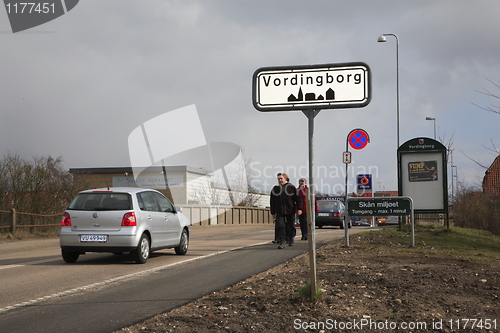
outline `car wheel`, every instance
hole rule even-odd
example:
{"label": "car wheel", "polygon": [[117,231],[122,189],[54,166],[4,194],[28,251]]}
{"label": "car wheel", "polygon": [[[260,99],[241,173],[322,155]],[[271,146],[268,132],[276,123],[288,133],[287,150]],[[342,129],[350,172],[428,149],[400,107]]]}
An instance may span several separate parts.
{"label": "car wheel", "polygon": [[320,224],[316,226],[319,228],[320,229],[324,226]]}
{"label": "car wheel", "polygon": [[351,228],[352,227],[352,223],[349,223],[348,226],[348,228]]}
{"label": "car wheel", "polygon": [[341,228],[339,229],[344,229],[344,223],[341,223],[339,227]]}
{"label": "car wheel", "polygon": [[186,229],[184,229],[181,234],[179,246],[175,247],[175,253],[178,255],[184,255],[186,254],[188,249],[189,239],[188,233]]}
{"label": "car wheel", "polygon": [[72,252],[64,250],[62,250],[62,256],[63,260],[67,263],[74,263],[78,260],[80,253],[78,252]]}
{"label": "car wheel", "polygon": [[149,256],[150,250],[150,242],[148,236],[145,234],[143,234],[140,239],[139,243],[136,250],[133,252],[133,256],[136,263],[141,264],[143,264],[147,262]]}

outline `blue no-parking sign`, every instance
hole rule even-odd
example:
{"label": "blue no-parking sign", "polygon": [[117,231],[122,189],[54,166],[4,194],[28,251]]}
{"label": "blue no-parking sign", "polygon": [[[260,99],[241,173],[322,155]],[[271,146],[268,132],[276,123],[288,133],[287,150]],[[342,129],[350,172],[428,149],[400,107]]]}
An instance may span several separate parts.
{"label": "blue no-parking sign", "polygon": [[363,149],[369,142],[369,137],[366,131],[365,131],[361,129],[352,130],[348,137],[348,142],[350,146],[354,149],[358,149],[356,150]]}

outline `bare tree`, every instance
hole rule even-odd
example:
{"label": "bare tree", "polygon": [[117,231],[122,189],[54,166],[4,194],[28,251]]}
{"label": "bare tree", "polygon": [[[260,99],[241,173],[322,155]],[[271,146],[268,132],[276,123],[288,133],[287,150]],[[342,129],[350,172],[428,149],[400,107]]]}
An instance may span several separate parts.
{"label": "bare tree", "polygon": [[56,213],[60,212],[79,191],[88,188],[89,184],[87,177],[80,177],[76,182],[71,173],[63,169],[62,158],[42,157],[34,157],[32,161],[26,160],[15,154],[8,153],[0,162],[0,177],[1,203],[3,209],[9,209],[14,206],[18,211],[29,213],[44,214]]}
{"label": "bare tree", "polygon": [[[500,106],[498,105],[490,104],[489,106],[485,107],[480,106],[474,103],[471,103],[481,109],[486,111],[495,113],[500,114]],[[478,90],[477,92],[493,98],[497,100],[497,101],[500,100],[500,95],[491,91],[490,90],[483,87],[482,90]],[[495,83],[491,80],[489,79],[485,79],[488,81],[497,89],[500,90],[500,85],[499,85]]]}
{"label": "bare tree", "polygon": [[260,195],[258,190],[252,186],[253,180],[255,176],[255,170],[252,169],[251,166],[253,162],[253,158],[249,157],[245,152],[244,148],[241,148],[241,154],[242,160],[239,169],[240,176],[236,176],[240,179],[238,188],[239,192],[239,196],[236,197],[234,201],[234,205],[241,206],[245,206],[250,207],[255,205],[259,199]]}
{"label": "bare tree", "polygon": [[259,195],[257,190],[251,186],[254,172],[251,168],[252,159],[245,155],[244,151],[242,148],[240,153],[232,162],[220,169],[210,174],[210,177],[198,179],[192,186],[191,196],[190,200],[206,205],[229,204],[232,206],[254,206],[259,199]]}
{"label": "bare tree", "polygon": [[[490,90],[483,87],[481,91],[478,91],[478,92],[487,96],[491,97],[498,102],[500,101],[500,86],[489,79],[485,79],[488,81],[499,91],[495,93]],[[473,103],[472,104],[483,110],[494,113],[499,114],[500,114],[500,105],[490,104],[489,106],[483,107]],[[493,152],[495,156],[499,155],[500,153],[500,149],[496,147],[492,139],[491,142],[492,148],[487,147],[483,145],[484,148]],[[487,165],[485,168],[488,169]]]}
{"label": "bare tree", "polygon": [[[489,82],[497,89],[499,90],[498,92],[494,92],[491,90],[484,87],[480,90],[476,91],[482,94],[494,98],[497,102],[500,100],[500,86],[491,80],[489,79],[485,79]],[[474,105],[480,109],[486,111],[498,114],[500,114],[500,105],[491,104],[485,107],[472,103]],[[482,147],[492,152],[494,157],[500,155],[500,147],[499,149],[491,139],[490,142],[492,147],[488,147],[482,144]],[[460,150],[463,155],[475,163],[479,166],[484,169],[488,169],[490,165],[486,165],[477,160],[470,157],[462,151]]]}
{"label": "bare tree", "polygon": [[227,191],[224,186],[211,181],[210,177],[205,177],[205,176],[195,180],[191,180],[192,184],[189,185],[191,188],[189,200],[201,205],[218,205],[222,203],[229,203],[228,198]]}

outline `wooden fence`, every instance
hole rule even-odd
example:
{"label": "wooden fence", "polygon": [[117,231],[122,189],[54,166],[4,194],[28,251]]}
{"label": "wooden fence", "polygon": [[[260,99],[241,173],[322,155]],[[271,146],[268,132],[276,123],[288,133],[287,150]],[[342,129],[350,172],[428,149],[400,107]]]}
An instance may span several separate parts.
{"label": "wooden fence", "polygon": [[415,214],[415,222],[417,223],[421,222],[428,223],[433,223],[445,225],[445,218],[444,214],[438,213],[421,213],[419,214]]}
{"label": "wooden fence", "polygon": [[60,224],[62,213],[52,214],[38,214],[18,212],[13,208],[10,211],[0,210],[1,215],[0,224],[0,232],[11,232],[15,236],[18,229],[22,228],[26,229],[30,232],[39,231],[47,231],[47,229],[59,228]]}
{"label": "wooden fence", "polygon": [[[245,207],[237,206],[233,207],[227,206],[221,206],[181,205],[182,213],[188,217],[192,225],[242,224],[256,224],[273,223],[269,208]],[[0,233],[6,233],[11,232],[14,236],[19,228],[26,229],[30,232],[41,231],[47,231],[47,229],[59,229],[62,213],[54,214],[35,214],[19,212],[12,208],[10,211],[0,210]]]}

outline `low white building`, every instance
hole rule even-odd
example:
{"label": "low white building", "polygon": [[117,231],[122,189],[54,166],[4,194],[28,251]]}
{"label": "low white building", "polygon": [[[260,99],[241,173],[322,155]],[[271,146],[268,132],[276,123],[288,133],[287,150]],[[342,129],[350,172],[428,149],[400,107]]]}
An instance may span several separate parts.
{"label": "low white building", "polygon": [[211,205],[269,207],[269,194],[255,193],[248,193],[247,180],[227,179],[227,175],[217,172],[211,172],[203,169],[186,166],[153,166],[144,169],[136,177],[131,167],[72,168],[68,171],[76,178],[81,178],[89,182],[90,186],[95,188],[108,187],[128,187],[133,186],[156,189],[163,193],[177,205]]}

